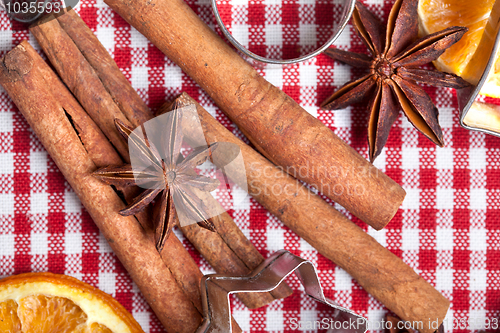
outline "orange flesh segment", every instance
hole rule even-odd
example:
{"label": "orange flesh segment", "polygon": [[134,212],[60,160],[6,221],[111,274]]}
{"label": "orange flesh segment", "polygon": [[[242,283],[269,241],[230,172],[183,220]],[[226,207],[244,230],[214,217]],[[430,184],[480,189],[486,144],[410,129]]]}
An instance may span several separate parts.
{"label": "orange flesh segment", "polygon": [[18,306],[16,302],[12,300],[8,300],[0,303],[0,332],[7,333],[21,333],[21,323],[17,314],[17,310]]}
{"label": "orange flesh segment", "polygon": [[0,332],[5,333],[110,333],[114,333],[104,325],[98,323],[94,323],[87,325],[87,316],[81,309],[70,300],[62,297],[39,295],[34,295],[20,299],[19,304],[12,300],[8,300],[0,303]]}
{"label": "orange flesh segment", "polygon": [[419,15],[421,26],[426,34],[433,33],[452,26],[465,26],[470,30],[463,36],[461,40],[447,50],[434,64],[439,70],[456,74],[461,75],[469,62],[478,46],[494,2],[493,0],[471,1],[469,0],[419,0]]}

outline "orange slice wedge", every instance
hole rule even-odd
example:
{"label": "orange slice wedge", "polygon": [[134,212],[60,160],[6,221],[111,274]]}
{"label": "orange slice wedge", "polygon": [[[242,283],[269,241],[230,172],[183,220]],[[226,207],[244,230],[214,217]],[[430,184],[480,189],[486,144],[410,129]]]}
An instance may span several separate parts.
{"label": "orange slice wedge", "polygon": [[47,273],[27,273],[5,278],[0,281],[0,332],[7,333],[144,333],[140,326],[128,311],[113,298],[109,295],[95,288],[72,277]]}

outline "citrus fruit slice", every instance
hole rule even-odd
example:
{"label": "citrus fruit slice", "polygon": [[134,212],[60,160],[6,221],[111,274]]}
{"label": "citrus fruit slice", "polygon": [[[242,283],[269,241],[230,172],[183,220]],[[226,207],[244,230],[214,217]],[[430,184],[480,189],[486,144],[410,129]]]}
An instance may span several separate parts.
{"label": "citrus fruit slice", "polygon": [[0,332],[5,333],[120,333],[144,333],[140,326],[128,311],[113,298],[109,295],[89,285],[69,276],[46,273],[25,273],[0,280]]}
{"label": "citrus fruit slice", "polygon": [[470,30],[463,36],[461,40],[451,47],[439,58],[434,63],[437,69],[442,71],[456,74],[461,76],[475,52],[481,40],[484,29],[495,1],[491,0],[472,1],[470,0],[419,0],[418,9],[421,31],[424,34],[430,34],[452,26],[465,26]]}

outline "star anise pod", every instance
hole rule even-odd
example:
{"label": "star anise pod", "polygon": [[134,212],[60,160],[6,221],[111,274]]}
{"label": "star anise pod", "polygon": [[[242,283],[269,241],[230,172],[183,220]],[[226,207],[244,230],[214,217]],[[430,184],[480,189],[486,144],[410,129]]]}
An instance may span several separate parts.
{"label": "star anise pod", "polygon": [[418,68],[436,59],[463,36],[468,29],[464,27],[451,27],[417,40],[418,36],[418,16],[417,12],[418,0],[397,0],[391,10],[385,34],[379,21],[359,0],[356,4],[352,19],[358,34],[371,53],[371,57],[366,55],[330,48],[324,53],[336,60],[355,67],[368,69],[369,73],[361,78],[347,83],[323,102],[321,107],[328,110],[342,109],[353,103],[359,102],[371,95],[369,105],[370,116],[368,128],[368,135],[370,158],[372,162],[379,155],[387,140],[391,127],[397,118],[400,108],[415,127],[437,145],[443,146],[443,136],[438,121],[438,111],[428,95],[416,82],[437,86],[456,88],[468,87],[468,83],[456,75]]}
{"label": "star anise pod", "polygon": [[215,227],[206,212],[203,201],[197,196],[197,191],[211,192],[219,186],[219,181],[197,174],[195,168],[206,161],[217,147],[218,143],[194,149],[185,159],[180,152],[183,138],[178,107],[174,106],[171,120],[167,124],[160,143],[155,143],[149,136],[143,124],[140,131],[134,130],[118,119],[114,121],[119,132],[129,144],[132,160],[138,162],[118,167],[112,166],[102,168],[94,172],[93,175],[107,184],[123,188],[127,186],[138,186],[146,189],[142,194],[135,198],[120,214],[124,216],[134,215],[142,211],[155,199],[153,218],[156,232],[155,237],[157,251],[161,251],[174,226],[178,222],[180,214],[197,223],[202,227],[211,231],[215,231]]}

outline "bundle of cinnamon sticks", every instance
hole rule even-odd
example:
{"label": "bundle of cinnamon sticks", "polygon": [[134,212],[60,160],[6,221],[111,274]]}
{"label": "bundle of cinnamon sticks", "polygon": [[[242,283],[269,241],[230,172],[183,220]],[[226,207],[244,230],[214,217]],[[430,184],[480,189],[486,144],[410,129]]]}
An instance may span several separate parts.
{"label": "bundle of cinnamon sticks", "polygon": [[[35,131],[107,239],[117,255],[129,272],[162,322],[169,332],[191,332],[200,324],[202,309],[200,290],[200,282],[202,274],[194,261],[175,235],[171,235],[162,253],[154,253],[154,238],[149,211],[136,215],[136,219],[121,216],[117,213],[123,205],[137,195],[138,188],[114,189],[96,181],[90,174],[99,167],[122,164],[130,160],[126,142],[120,138],[114,127],[115,118],[135,127],[152,118],[150,111],[130,85],[110,56],[91,31],[75,12],[71,10],[63,15],[46,17],[30,28],[63,80],[62,82],[26,41],[22,43],[8,54],[2,61],[0,81]],[[219,233],[205,233],[197,224],[183,229],[184,233],[220,274],[247,275],[261,263],[264,259],[236,225],[228,213],[213,219],[218,228]],[[277,298],[282,298],[291,294],[291,289],[284,284],[271,293],[242,294],[237,296],[250,308],[257,308],[267,304]],[[241,331],[234,321],[233,332]]]}
{"label": "bundle of cinnamon sticks", "polygon": [[[267,209],[324,255],[346,270],[368,291],[404,320],[425,322],[429,317],[443,319],[450,303],[415,272],[331,206],[308,190],[290,175],[279,175],[283,170],[321,189],[331,189],[341,182],[344,192],[330,191],[325,193],[376,229],[382,229],[396,212],[405,195],[401,187],[375,168],[283,93],[268,83],[203,24],[181,0],[167,2],[107,0],[110,5],[143,33],[198,82],[272,163],[236,138],[187,95],[182,95],[177,102],[196,105],[208,142],[226,141],[239,145],[244,157],[250,194]],[[137,194],[138,189],[113,189],[90,176],[99,167],[130,162],[127,146],[114,127],[114,120],[119,119],[133,128],[152,118],[150,111],[130,85],[102,45],[73,10],[58,15],[44,18],[30,29],[62,80],[52,71],[26,41],[2,58],[0,65],[0,82],[28,121],[160,319],[169,332],[193,332],[201,322],[200,271],[193,260],[175,235],[171,235],[161,254],[155,250],[149,210],[134,217],[119,216],[118,211]],[[246,275],[261,263],[263,259],[227,213],[214,219],[218,232],[212,233],[194,225],[182,228],[182,232],[221,274]],[[271,293],[239,295],[248,307],[260,307],[275,299],[288,296],[291,291],[285,284]],[[325,172],[301,172],[304,166]],[[276,187],[283,189],[280,196],[274,195]],[[355,190],[361,183],[364,192]],[[235,323],[233,331],[241,331]],[[422,332],[432,333],[430,328]],[[271,169],[277,172],[262,172]]]}

